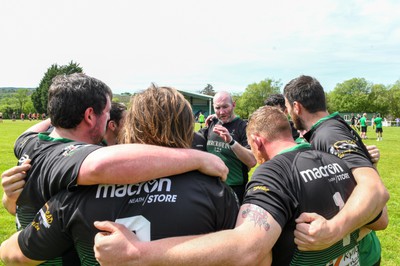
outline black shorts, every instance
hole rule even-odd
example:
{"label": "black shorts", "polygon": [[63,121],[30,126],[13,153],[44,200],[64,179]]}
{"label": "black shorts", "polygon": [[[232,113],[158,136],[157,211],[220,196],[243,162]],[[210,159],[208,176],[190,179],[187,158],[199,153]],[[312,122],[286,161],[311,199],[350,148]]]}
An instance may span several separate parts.
{"label": "black shorts", "polygon": [[382,133],[383,131],[383,129],[381,128],[376,128],[376,133]]}
{"label": "black shorts", "polygon": [[367,127],[365,126],[364,128],[363,125],[361,128],[361,132],[367,132]]}

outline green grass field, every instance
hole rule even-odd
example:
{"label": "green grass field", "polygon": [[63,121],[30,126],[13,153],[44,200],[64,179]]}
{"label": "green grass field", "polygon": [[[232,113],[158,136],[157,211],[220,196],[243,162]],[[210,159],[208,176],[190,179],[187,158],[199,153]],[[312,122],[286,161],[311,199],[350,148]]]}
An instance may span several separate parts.
{"label": "green grass field", "polygon": [[[399,177],[396,173],[397,169],[397,163],[400,163],[400,153],[398,150],[399,145],[400,127],[385,127],[383,134],[383,141],[377,143],[375,134],[371,127],[367,127],[369,131],[367,135],[369,139],[364,142],[368,145],[377,145],[381,153],[381,159],[378,168],[384,182],[390,193],[391,198],[388,204],[388,209],[390,222],[388,228],[384,231],[377,232],[382,244],[382,265],[389,266],[400,265],[400,257],[398,253],[400,249],[400,187],[397,186]],[[19,121],[13,122],[9,120],[4,120],[0,125],[0,173],[16,164],[16,159],[13,153],[13,145],[18,135],[36,122],[30,121]],[[15,228],[14,217],[7,213],[4,208],[0,205],[0,242],[2,242],[15,232]],[[0,195],[3,196],[3,191],[0,186]],[[196,130],[200,126],[196,124]]]}

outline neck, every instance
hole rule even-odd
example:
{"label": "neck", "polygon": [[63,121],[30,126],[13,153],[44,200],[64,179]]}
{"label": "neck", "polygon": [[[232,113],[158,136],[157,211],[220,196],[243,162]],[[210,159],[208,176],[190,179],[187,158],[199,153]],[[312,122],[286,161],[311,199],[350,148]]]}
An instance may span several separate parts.
{"label": "neck", "polygon": [[304,120],[305,124],[307,129],[305,130],[309,131],[312,127],[315,124],[321,119],[329,115],[330,114],[326,111],[319,111],[315,113],[305,113],[303,120]]}
{"label": "neck", "polygon": [[97,144],[90,139],[90,135],[88,133],[78,129],[79,128],[68,129],[57,127],[50,133],[50,137],[57,138],[63,138],[81,142],[84,142],[90,144]]}
{"label": "neck", "polygon": [[277,155],[281,152],[286,149],[291,148],[297,145],[297,144],[293,139],[291,135],[290,138],[286,138],[273,141],[265,144],[265,149],[268,156],[271,159]]}
{"label": "neck", "polygon": [[229,122],[233,121],[236,116],[233,112],[232,114],[229,118],[225,123],[229,123]]}

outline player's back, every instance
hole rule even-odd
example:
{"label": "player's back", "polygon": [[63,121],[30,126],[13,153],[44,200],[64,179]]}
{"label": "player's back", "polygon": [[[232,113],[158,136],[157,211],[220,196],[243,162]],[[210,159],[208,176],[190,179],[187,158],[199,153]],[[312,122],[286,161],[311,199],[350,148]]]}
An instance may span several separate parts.
{"label": "player's back", "polygon": [[[50,227],[44,227],[38,231],[29,229],[36,237],[29,237],[38,243],[46,243],[46,251],[42,256],[50,256],[69,248],[75,244],[83,264],[89,265],[96,263],[93,252],[94,236],[98,231],[93,225],[94,221],[110,220],[123,224],[136,233],[140,240],[146,241],[175,236],[203,234],[234,227],[238,211],[238,205],[235,195],[230,188],[217,177],[210,177],[195,171],[175,176],[162,178],[138,184],[120,185],[101,185],[86,187],[81,187],[75,192],[62,192],[50,200],[43,211],[48,213],[53,221]],[[40,252],[40,248],[31,243],[29,252]]]}

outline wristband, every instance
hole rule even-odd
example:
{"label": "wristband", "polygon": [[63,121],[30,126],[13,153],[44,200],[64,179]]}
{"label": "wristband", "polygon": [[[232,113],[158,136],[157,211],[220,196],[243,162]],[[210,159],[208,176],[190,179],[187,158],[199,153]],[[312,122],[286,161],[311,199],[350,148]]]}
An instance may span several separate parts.
{"label": "wristband", "polygon": [[382,211],[383,212],[382,210],[378,215],[378,216],[374,218],[371,222],[370,222],[365,225],[369,225],[377,221],[382,215]]}
{"label": "wristband", "polygon": [[232,138],[233,139],[229,142],[229,146],[233,146],[234,145],[236,141]]}

